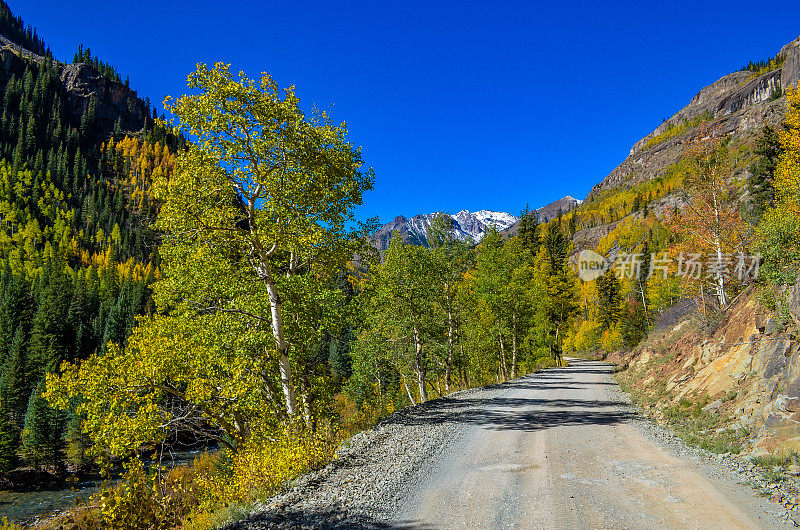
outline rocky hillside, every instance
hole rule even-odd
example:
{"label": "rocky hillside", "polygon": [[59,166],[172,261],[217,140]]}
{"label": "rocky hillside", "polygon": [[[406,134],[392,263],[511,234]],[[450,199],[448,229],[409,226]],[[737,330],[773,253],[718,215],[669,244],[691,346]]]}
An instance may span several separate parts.
{"label": "rocky hillside", "polygon": [[586,200],[590,202],[607,192],[622,185],[630,185],[662,176],[668,167],[678,161],[683,151],[683,145],[693,134],[693,121],[707,118],[720,126],[722,132],[733,139],[740,139],[768,124],[777,124],[785,113],[785,100],[776,96],[786,87],[797,84],[800,77],[800,37],[782,48],[778,54],[783,60],[783,66],[759,75],[749,71],[734,72],[725,76],[703,89],[683,108],[634,145],[625,161],[616,168],[591,190]]}
{"label": "rocky hillside", "polygon": [[566,196],[547,205],[537,209],[535,211],[538,216],[539,222],[545,223],[552,219],[556,218],[560,213],[565,214],[577,208],[583,201],[570,196]]}
{"label": "rocky hillside", "polygon": [[[785,327],[773,320],[764,305],[766,283],[747,286],[724,311],[715,311],[696,299],[686,299],[652,314],[655,324],[647,337],[631,351],[619,350],[609,358],[621,367],[620,380],[651,415],[677,428],[687,438],[721,453],[742,451],[754,455],[781,455],[800,450],[800,346],[794,333],[779,331]],[[800,81],[800,38],[782,47],[774,59],[750,69],[732,73],[701,90],[685,107],[633,146],[626,160],[593,189],[579,209],[581,228],[574,235],[575,252],[590,248],[612,257],[617,248],[635,249],[646,236],[636,231],[654,219],[683,206],[681,163],[686,143],[696,135],[702,122],[710,123],[729,139],[729,147],[734,156],[733,174],[748,180],[755,143],[765,125],[775,126],[784,121],[788,108],[784,89]],[[792,317],[800,323],[800,282],[788,290]]]}
{"label": "rocky hillside", "polygon": [[[146,103],[138,97],[136,92],[124,84],[110,79],[96,71],[91,65],[83,63],[69,64],[54,61],[67,103],[67,114],[75,126],[79,126],[83,115],[94,101],[96,107],[93,133],[97,139],[104,139],[114,132],[115,125],[119,124],[118,133],[132,133],[141,131],[150,115],[150,111]],[[6,85],[14,76],[18,79],[24,77],[29,60],[42,65],[46,58],[22,47],[0,33],[0,90],[4,90]]]}
{"label": "rocky hillside", "polygon": [[[480,241],[488,230],[493,228],[499,231],[505,230],[517,222],[517,217],[509,213],[484,210],[473,212],[463,210],[452,215],[456,236],[461,240],[471,239],[476,242]],[[427,246],[427,232],[433,218],[439,214],[431,213],[407,218],[403,216],[398,216],[391,222],[383,226],[372,236],[372,240],[377,249],[382,252],[388,248],[392,235],[396,231],[400,234],[404,241],[418,245]]]}
{"label": "rocky hillside", "polygon": [[[582,220],[574,237],[574,252],[596,248],[601,239],[613,231],[626,215],[641,215],[634,212],[624,212],[631,204],[629,199],[614,201],[614,197],[626,192],[636,194],[642,191],[642,198],[649,197],[649,210],[659,216],[666,209],[682,206],[679,188],[670,190],[670,184],[658,185],[659,182],[670,182],[671,171],[681,161],[685,145],[696,133],[701,123],[708,123],[717,128],[734,145],[750,151],[764,125],[775,126],[782,121],[787,111],[786,97],[781,97],[784,87],[797,84],[800,79],[800,37],[780,49],[771,65],[756,71],[745,70],[732,73],[703,88],[679,111],[633,145],[626,159],[592,189],[578,210]],[[604,202],[615,205],[615,215],[605,216],[609,209]],[[742,177],[749,177],[744,167]]]}
{"label": "rocky hillside", "polygon": [[[742,449],[753,454],[779,454],[800,449],[800,343],[792,333],[779,333],[777,323],[760,309],[755,293],[748,289],[717,321],[705,322],[688,306],[684,308],[686,315],[674,320],[674,313],[663,315],[650,337],[632,352],[618,352],[610,358],[625,368],[622,376],[628,380],[655,417],[668,421],[681,403],[702,403],[702,414],[717,418],[714,428],[722,433],[725,429],[745,433],[747,445]],[[800,282],[791,289],[791,305],[800,304]]]}

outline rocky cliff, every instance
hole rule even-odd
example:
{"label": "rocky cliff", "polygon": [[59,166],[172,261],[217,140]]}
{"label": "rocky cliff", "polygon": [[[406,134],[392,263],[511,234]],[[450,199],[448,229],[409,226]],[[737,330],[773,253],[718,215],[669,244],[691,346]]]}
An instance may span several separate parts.
{"label": "rocky cliff", "polygon": [[[547,205],[533,210],[537,215],[539,222],[544,223],[557,217],[560,213],[565,214],[579,207],[583,201],[570,196],[566,196]],[[519,224],[517,222],[501,232],[503,235],[509,237],[516,235],[519,229]]]}
{"label": "rocky cliff", "polygon": [[[99,73],[90,65],[81,63],[73,64],[56,63],[68,104],[67,110],[74,126],[79,125],[82,114],[94,98],[96,104],[95,132],[98,138],[105,138],[113,133],[116,121],[120,120],[121,132],[134,133],[142,130],[149,115],[149,111],[146,104],[138,98],[137,93],[125,85],[109,79]],[[4,86],[13,76],[22,77],[29,63],[42,63],[45,58],[21,47],[0,34],[0,88]]]}
{"label": "rocky cliff", "polygon": [[[775,97],[788,86],[796,86],[800,77],[800,37],[781,48],[779,55],[783,60],[783,66],[758,76],[748,71],[733,72],[699,91],[687,105],[634,145],[627,158],[602,181],[593,187],[586,200],[590,202],[607,192],[621,186],[633,185],[663,175],[669,166],[679,161],[683,151],[683,145],[694,133],[694,128],[686,125],[695,120],[707,118],[718,126],[723,134],[733,139],[746,139],[766,124],[774,125],[780,122],[786,111],[785,98]],[[667,131],[681,131],[671,136]]]}

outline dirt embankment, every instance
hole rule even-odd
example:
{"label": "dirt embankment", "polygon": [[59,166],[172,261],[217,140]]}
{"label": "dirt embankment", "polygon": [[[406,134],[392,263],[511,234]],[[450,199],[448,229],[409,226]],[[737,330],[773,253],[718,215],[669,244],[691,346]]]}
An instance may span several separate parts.
{"label": "dirt embankment", "polygon": [[619,374],[620,382],[638,398],[640,405],[651,415],[661,420],[670,421],[683,416],[694,419],[698,430],[707,430],[709,440],[725,433],[731,442],[734,438],[740,446],[730,448],[752,456],[800,452],[800,344],[790,329],[781,331],[777,323],[760,309],[754,292],[750,291],[742,294],[724,314],[708,319],[694,308],[686,307],[683,316],[664,322],[633,352],[616,352],[608,359],[624,368]]}

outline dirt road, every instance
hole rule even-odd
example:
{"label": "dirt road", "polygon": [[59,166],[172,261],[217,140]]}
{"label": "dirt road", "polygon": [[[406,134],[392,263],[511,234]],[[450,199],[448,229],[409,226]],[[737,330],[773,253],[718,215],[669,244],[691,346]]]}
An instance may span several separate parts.
{"label": "dirt road", "polygon": [[623,401],[611,376],[611,366],[602,363],[574,360],[569,367],[544,371],[506,384],[451,400],[449,407],[434,409],[431,413],[463,425],[456,440],[436,460],[429,475],[401,503],[392,527],[435,528],[766,528],[778,525],[777,507],[721,471],[715,471],[697,459],[683,457],[634,425],[632,408]]}

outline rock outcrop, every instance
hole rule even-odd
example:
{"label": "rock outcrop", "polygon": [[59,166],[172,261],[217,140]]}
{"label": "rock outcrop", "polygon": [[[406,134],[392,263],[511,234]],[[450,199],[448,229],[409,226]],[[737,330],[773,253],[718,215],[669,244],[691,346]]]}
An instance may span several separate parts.
{"label": "rock outcrop", "polygon": [[[112,80],[98,73],[91,65],[82,63],[68,64],[56,62],[60,80],[67,98],[68,106],[67,110],[73,126],[79,126],[82,114],[93,98],[96,102],[96,121],[94,127],[98,138],[106,137],[113,133],[116,121],[120,120],[121,131],[125,133],[134,133],[142,130],[149,113],[147,106],[132,89],[121,83]],[[0,34],[0,86],[5,86],[14,75],[18,78],[24,75],[27,66],[31,61],[40,64],[46,59],[14,43],[4,36]]]}
{"label": "rock outcrop", "polygon": [[79,121],[83,112],[89,105],[93,97],[97,102],[96,125],[101,131],[108,132],[113,130],[116,120],[120,118],[121,130],[135,132],[141,130],[145,122],[148,111],[144,103],[139,99],[134,91],[122,84],[111,80],[95,71],[90,65],[81,63],[62,66],[60,77],[68,96],[69,111],[73,120]]}
{"label": "rock outcrop", "polygon": [[[700,316],[691,311],[681,320],[655,330],[642,346],[632,352],[618,352],[611,359],[640,375],[638,385],[661,389],[660,405],[668,407],[670,403],[691,402],[706,397],[708,404],[704,410],[731,419],[729,424],[721,428],[742,429],[751,434],[745,450],[752,454],[770,454],[800,451],[800,343],[793,334],[782,331],[773,319],[767,319],[759,309],[756,294],[752,291],[744,293],[724,315],[724,319],[713,332],[699,328]],[[792,297],[800,295],[800,283],[793,290]]]}
{"label": "rock outcrop", "polygon": [[779,53],[784,57],[784,61],[782,68],[781,82],[783,87],[796,86],[800,80],[800,37],[784,46]]}
{"label": "rock outcrop", "polygon": [[634,185],[663,175],[669,166],[679,161],[683,153],[683,145],[695,133],[691,127],[679,134],[659,141],[658,137],[674,127],[681,127],[685,123],[706,116],[719,127],[721,133],[733,139],[747,139],[755,131],[768,124],[775,125],[781,121],[786,111],[785,98],[775,97],[789,86],[796,86],[800,77],[800,37],[781,49],[780,54],[784,61],[782,67],[756,76],[748,71],[735,72],[727,75],[699,91],[686,106],[636,143],[631,149],[628,157],[602,181],[593,187],[586,200],[592,201],[607,191],[622,186]]}

